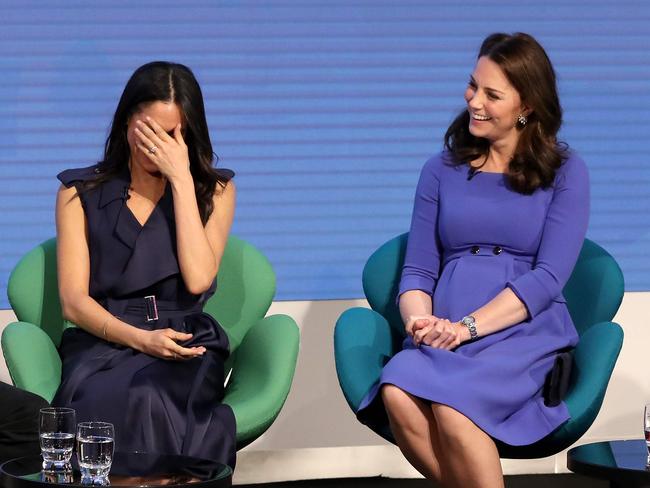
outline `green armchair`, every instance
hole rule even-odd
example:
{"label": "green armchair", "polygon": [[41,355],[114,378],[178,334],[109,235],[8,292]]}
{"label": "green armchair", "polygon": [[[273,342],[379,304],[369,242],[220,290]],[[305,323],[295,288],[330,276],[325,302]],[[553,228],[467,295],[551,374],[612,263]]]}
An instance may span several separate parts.
{"label": "green armchair", "polygon": [[[237,426],[237,448],[242,448],[265,432],[278,415],[290,390],[296,364],[299,345],[299,331],[293,319],[285,315],[276,315],[265,317],[275,293],[275,275],[268,260],[251,245],[236,237],[230,236],[219,270],[219,285],[216,292],[204,306],[204,311],[216,318],[225,330],[230,340],[231,354],[225,370],[233,368],[223,401],[233,408]],[[51,401],[60,383],[61,363],[57,350],[63,330],[71,325],[63,320],[59,301],[56,274],[56,240],[50,239],[33,249],[21,259],[10,276],[8,288],[9,300],[19,321],[8,325],[2,335],[2,348],[12,380],[17,387],[33,392]]]}
{"label": "green armchair", "polygon": [[[611,322],[621,303],[624,291],[623,274],[613,257],[592,241],[586,239],[573,272],[563,291],[571,315],[580,336],[580,341],[574,352],[574,363],[568,392],[565,401],[572,418],[539,442],[525,446],[512,446],[497,442],[501,458],[540,458],[560,452],[580,438],[593,422],[600,408],[612,372],[622,345],[623,331],[618,324]],[[408,234],[403,234],[383,244],[368,260],[363,271],[364,292],[372,309],[356,307],[345,311],[337,321],[334,338],[336,368],[340,385],[348,403],[355,413],[364,396],[379,378],[383,367],[390,358],[401,349],[401,343],[405,335],[398,308],[395,303]],[[391,431],[387,428],[377,434],[394,443]]]}

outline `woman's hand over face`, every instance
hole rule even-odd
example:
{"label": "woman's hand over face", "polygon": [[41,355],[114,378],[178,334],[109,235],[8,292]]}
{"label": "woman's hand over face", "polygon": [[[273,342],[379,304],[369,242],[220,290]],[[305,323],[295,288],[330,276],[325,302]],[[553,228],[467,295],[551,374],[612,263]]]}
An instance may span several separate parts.
{"label": "woman's hand over face", "polygon": [[183,178],[191,178],[189,156],[187,147],[182,136],[180,123],[175,127],[171,135],[163,130],[158,123],[148,116],[143,120],[136,120],[136,126],[135,133],[138,139],[137,146],[158,168],[162,175],[164,175],[168,180],[173,181]]}
{"label": "woman's hand over face", "polygon": [[193,334],[178,332],[171,328],[148,331],[142,331],[142,334],[139,348],[141,352],[156,357],[169,360],[184,360],[202,356],[206,351],[205,347],[200,346],[187,348],[180,345],[176,342],[190,340]]}

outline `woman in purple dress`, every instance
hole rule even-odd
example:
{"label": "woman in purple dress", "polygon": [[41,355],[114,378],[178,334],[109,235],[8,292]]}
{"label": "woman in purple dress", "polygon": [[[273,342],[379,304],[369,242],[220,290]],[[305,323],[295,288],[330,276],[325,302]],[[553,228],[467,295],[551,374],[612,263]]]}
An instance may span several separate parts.
{"label": "woman in purple dress", "polygon": [[126,85],[115,114],[102,161],[88,168],[66,170],[58,176],[63,185],[57,196],[57,242],[59,290],[64,318],[79,326],[65,330],[60,348],[62,360],[62,382],[52,404],[76,408],[78,421],[100,420],[114,423],[117,451],[141,451],[186,455],[219,461],[235,467],[235,418],[229,406],[220,403],[224,394],[224,362],[229,353],[227,335],[214,319],[201,311],[203,303],[215,291],[217,274],[233,218],[235,194],[231,171],[213,169],[213,153],[206,121],[201,90],[192,72],[183,65],[154,61],[137,69]]}
{"label": "woman in purple dress", "polygon": [[387,420],[403,455],[426,477],[448,486],[477,487],[503,487],[503,477],[494,438],[511,445],[526,445],[545,437],[570,417],[564,403],[546,407],[541,391],[558,351],[575,345],[578,337],[561,292],[571,273],[585,236],[589,212],[588,172],[583,161],[556,140],[562,119],[554,70],[543,48],[530,35],[493,34],[484,40],[465,93],[466,109],[453,121],[445,136],[445,151],[426,162],[418,184],[399,294],[399,306],[407,334],[403,347],[385,366],[380,380],[363,400],[358,413],[360,420],[378,426]]}

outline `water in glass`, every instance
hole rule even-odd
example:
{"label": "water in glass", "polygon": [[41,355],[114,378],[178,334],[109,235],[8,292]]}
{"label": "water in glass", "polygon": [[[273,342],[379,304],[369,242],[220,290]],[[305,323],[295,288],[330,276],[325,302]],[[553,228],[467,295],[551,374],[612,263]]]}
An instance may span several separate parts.
{"label": "water in glass", "polygon": [[74,445],[74,434],[76,425],[75,414],[75,410],[68,408],[62,408],[48,407],[40,410],[39,417],[39,433],[41,452],[43,460],[43,469],[68,469]]}
{"label": "water in glass", "polygon": [[57,432],[40,433],[40,443],[42,452],[45,458],[52,461],[58,461],[65,462],[69,461],[74,445],[74,434]]}
{"label": "water in glass", "polygon": [[82,482],[97,485],[108,484],[108,476],[112,462],[114,447],[114,436],[113,425],[109,423],[99,422],[87,422],[79,424],[77,431],[77,457],[82,477]]}
{"label": "water in glass", "polygon": [[650,402],[645,406],[645,410],[643,413],[643,429],[645,436],[645,444],[648,451],[648,455],[646,459],[646,465],[650,467]]}

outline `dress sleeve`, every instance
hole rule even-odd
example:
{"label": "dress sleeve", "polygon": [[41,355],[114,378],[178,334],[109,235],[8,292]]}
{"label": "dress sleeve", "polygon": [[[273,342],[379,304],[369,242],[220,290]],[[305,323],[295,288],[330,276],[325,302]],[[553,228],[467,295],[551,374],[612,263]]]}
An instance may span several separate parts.
{"label": "dress sleeve", "polygon": [[530,319],[548,307],[555,298],[561,296],[562,291],[573,270],[585,238],[589,215],[589,178],[586,164],[574,154],[558,169],[553,196],[547,214],[538,251],[533,269],[506,284],[525,303]]}
{"label": "dress sleeve", "polygon": [[57,177],[62,184],[69,188],[77,183],[83,182],[96,177],[98,165],[93,165],[85,168],[74,168],[65,170],[59,173]]}
{"label": "dress sleeve", "polygon": [[235,176],[235,172],[233,170],[225,168],[216,168],[216,171],[220,178],[226,182],[231,180]]}
{"label": "dress sleeve", "polygon": [[422,170],[416,192],[410,230],[400,284],[398,298],[407,291],[414,290],[420,290],[432,296],[439,274],[441,249],[438,233],[438,208],[440,176],[439,171],[442,163],[441,156],[437,156],[427,161]]}
{"label": "dress sleeve", "polygon": [[80,185],[87,181],[97,177],[99,171],[98,169],[98,165],[92,165],[92,166],[81,168],[73,168],[62,171],[57,176],[60,182],[67,188],[76,187],[78,196],[83,207],[85,210],[87,203],[87,196],[81,189]]}

